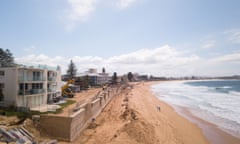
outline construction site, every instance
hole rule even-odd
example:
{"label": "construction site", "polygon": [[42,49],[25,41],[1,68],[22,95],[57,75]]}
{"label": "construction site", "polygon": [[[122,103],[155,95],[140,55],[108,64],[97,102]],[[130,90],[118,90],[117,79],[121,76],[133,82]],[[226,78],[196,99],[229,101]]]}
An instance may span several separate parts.
{"label": "construction site", "polygon": [[0,116],[0,139],[1,143],[24,143],[28,144],[35,143],[50,144],[57,143],[60,141],[71,142],[77,138],[83,130],[93,122],[103,109],[115,95],[119,94],[123,88],[123,86],[111,86],[99,88],[94,88],[76,93],[69,90],[67,94],[66,89],[69,89],[71,82],[68,82],[65,86],[62,87],[64,99],[64,101],[72,101],[73,103],[64,108],[59,112],[55,113],[49,112],[40,113],[37,115],[33,115],[29,118],[23,120],[15,116],[14,117]]}

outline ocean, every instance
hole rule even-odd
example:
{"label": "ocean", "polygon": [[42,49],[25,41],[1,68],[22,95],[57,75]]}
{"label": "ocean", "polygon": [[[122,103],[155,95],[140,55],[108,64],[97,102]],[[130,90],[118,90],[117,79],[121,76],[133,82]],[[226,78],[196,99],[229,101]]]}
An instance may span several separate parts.
{"label": "ocean", "polygon": [[190,111],[192,115],[216,125],[221,129],[226,132],[230,134],[239,138],[240,136],[240,80],[204,80],[200,81],[178,81],[162,82],[159,84],[151,86],[155,95],[160,99],[168,103],[174,107],[177,112],[180,107],[186,108]]}

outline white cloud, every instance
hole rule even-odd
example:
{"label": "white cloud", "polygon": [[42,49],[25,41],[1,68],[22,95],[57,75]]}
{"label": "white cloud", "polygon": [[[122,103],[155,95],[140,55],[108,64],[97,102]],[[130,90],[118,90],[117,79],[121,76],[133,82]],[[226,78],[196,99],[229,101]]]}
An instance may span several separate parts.
{"label": "white cloud", "polygon": [[212,48],[215,47],[216,43],[216,41],[214,40],[208,40],[206,41],[205,41],[202,47],[206,49]]}
{"label": "white cloud", "polygon": [[32,64],[36,65],[39,64],[44,64],[52,66],[60,65],[62,68],[62,73],[65,73],[71,58],[76,65],[80,73],[81,72],[85,71],[89,68],[96,68],[100,71],[102,67],[106,67],[107,72],[113,73],[115,71],[120,74],[124,74],[130,71],[161,76],[180,76],[203,75],[231,75],[240,73],[240,66],[239,68],[240,60],[240,53],[236,53],[209,58],[203,58],[197,55],[191,54],[176,50],[175,48],[166,45],[161,47],[153,49],[141,49],[137,51],[130,53],[122,55],[105,58],[93,56],[83,56],[85,57],[76,56],[69,58],[57,56],[55,57],[50,57],[46,55],[30,55],[22,57],[16,58],[17,63]]}
{"label": "white cloud", "polygon": [[113,63],[130,64],[130,65],[135,64],[153,64],[153,63],[165,61],[165,60],[173,58],[178,54],[176,50],[167,45],[164,46],[159,48],[151,49],[142,49],[131,53],[118,56],[116,56],[109,58],[109,61]]}
{"label": "white cloud", "polygon": [[35,46],[31,46],[23,49],[25,50],[23,51],[28,52],[32,52],[36,50],[36,47]]}
{"label": "white cloud", "polygon": [[232,29],[234,30],[230,30],[223,32],[229,36],[229,40],[233,43],[240,44],[240,29]]}
{"label": "white cloud", "polygon": [[118,0],[117,4],[119,8],[124,9],[129,7],[134,4],[137,0]]}
{"label": "white cloud", "polygon": [[214,58],[213,60],[219,62],[225,62],[236,63],[240,64],[240,53],[232,53],[234,54],[229,54],[222,56]]}
{"label": "white cloud", "polygon": [[69,3],[71,7],[71,11],[69,15],[69,17],[70,19],[75,21],[76,20],[80,20],[84,18],[89,16],[95,9],[96,0],[68,0]]}
{"label": "white cloud", "polygon": [[89,56],[79,57],[81,56],[75,56],[71,59],[74,61],[80,63],[99,63],[103,61],[103,58],[99,57]]}
{"label": "white cloud", "polygon": [[15,58],[15,61],[20,64],[31,65],[37,65],[42,64],[40,65],[56,66],[58,65],[64,68],[67,66],[65,66],[66,64],[66,59],[60,56],[53,57],[49,57],[49,56],[42,54],[38,55],[30,54],[32,55],[22,56],[24,57],[19,57]]}
{"label": "white cloud", "polygon": [[[68,31],[72,31],[76,26],[79,22],[84,22],[88,20],[90,16],[94,13],[97,7],[98,3],[102,3],[105,2],[110,3],[109,1],[99,0],[67,0],[67,2],[69,6],[65,12],[64,16],[60,17],[65,24],[66,24],[66,28]],[[114,6],[115,5],[121,9],[125,9],[131,6],[138,1],[136,0],[115,0],[114,2]]]}
{"label": "white cloud", "polygon": [[74,29],[77,23],[77,22],[81,21],[82,22],[87,20],[91,14],[95,11],[97,2],[97,0],[69,0],[67,1],[70,7],[68,10],[66,18],[67,18],[67,25],[66,25],[68,30],[70,30]]}

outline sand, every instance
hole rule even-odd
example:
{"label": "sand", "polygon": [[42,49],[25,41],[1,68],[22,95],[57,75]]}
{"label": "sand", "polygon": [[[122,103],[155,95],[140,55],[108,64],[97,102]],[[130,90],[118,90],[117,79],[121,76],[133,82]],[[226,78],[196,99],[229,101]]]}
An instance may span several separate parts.
{"label": "sand", "polygon": [[[83,131],[83,132],[76,140],[70,143],[83,144],[208,144],[209,142],[203,134],[202,130],[196,125],[186,119],[175,112],[173,108],[167,104],[161,101],[151,93],[150,86],[155,83],[135,83],[132,89],[127,89],[123,91],[120,95],[113,97],[112,101],[107,105],[103,111],[89,127]],[[228,135],[223,132],[222,133],[218,130],[226,141],[226,142],[230,144],[232,139]],[[156,107],[160,106],[160,110]],[[68,143],[66,142],[59,142],[62,143]],[[240,141],[234,141],[235,143]]]}

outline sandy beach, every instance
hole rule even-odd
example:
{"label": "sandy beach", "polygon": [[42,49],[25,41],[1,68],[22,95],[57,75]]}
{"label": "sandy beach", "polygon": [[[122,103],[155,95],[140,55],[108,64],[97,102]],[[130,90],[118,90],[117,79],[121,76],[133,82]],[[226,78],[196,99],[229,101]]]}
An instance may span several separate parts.
{"label": "sandy beach", "polygon": [[[103,111],[89,127],[83,131],[83,133],[74,141],[71,143],[92,144],[98,144],[96,143],[105,144],[173,144],[206,144],[210,143],[203,134],[202,130],[196,125],[186,119],[175,112],[173,108],[167,104],[161,101],[151,93],[150,86],[155,83],[138,83],[133,85],[133,89],[127,89],[123,91],[120,95],[114,97],[111,102],[107,105]],[[218,134],[222,135],[226,142],[231,143],[239,143],[238,139],[232,140],[232,137],[218,130]],[[160,110],[156,107],[160,106]],[[59,142],[62,143],[67,143],[65,142]]]}
{"label": "sandy beach", "polygon": [[[117,96],[111,101],[100,115],[93,124],[80,135],[80,137],[71,143],[84,143],[88,144],[103,143],[120,144],[124,143],[135,144],[141,143],[145,144],[164,143],[172,144],[179,143],[183,143],[190,144],[195,143],[204,144],[208,142],[204,137],[200,129],[196,126],[177,114],[171,107],[160,101],[151,93],[149,87],[152,83],[145,84],[141,83],[142,84],[136,84],[132,90],[128,89],[118,96]],[[127,95],[128,99],[128,109],[126,109],[124,99]],[[161,109],[159,112],[157,108],[160,104]]]}

